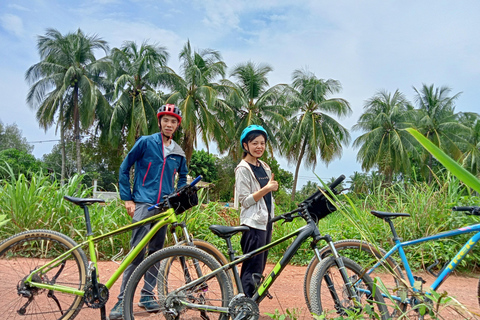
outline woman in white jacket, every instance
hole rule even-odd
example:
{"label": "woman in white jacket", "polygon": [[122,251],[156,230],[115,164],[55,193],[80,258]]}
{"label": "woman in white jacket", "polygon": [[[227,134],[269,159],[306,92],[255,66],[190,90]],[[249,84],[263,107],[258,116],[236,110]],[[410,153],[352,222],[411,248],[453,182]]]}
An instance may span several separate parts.
{"label": "woman in white jacket", "polygon": [[[263,155],[268,137],[266,131],[263,127],[256,125],[251,125],[244,129],[240,138],[240,142],[244,151],[243,158],[235,170],[235,186],[237,195],[241,206],[240,223],[250,227],[249,231],[244,232],[241,239],[241,245],[243,253],[245,254],[265,245],[271,241],[272,229],[271,219],[274,215],[274,200],[272,195],[272,191],[278,191],[278,182],[274,180],[274,176],[269,166],[264,162],[258,159]],[[257,285],[264,270],[267,260],[268,250],[247,260],[243,263],[240,276],[244,292],[247,297],[252,297]]]}

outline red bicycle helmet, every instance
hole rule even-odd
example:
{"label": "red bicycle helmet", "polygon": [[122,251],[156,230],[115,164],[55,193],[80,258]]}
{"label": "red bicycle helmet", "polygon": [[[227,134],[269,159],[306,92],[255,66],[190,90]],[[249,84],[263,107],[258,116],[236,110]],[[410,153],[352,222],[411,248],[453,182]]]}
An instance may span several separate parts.
{"label": "red bicycle helmet", "polygon": [[172,104],[165,104],[160,107],[157,114],[157,116],[158,120],[161,116],[166,115],[170,115],[175,117],[178,119],[179,123],[180,124],[182,120],[182,114],[180,110],[176,105]]}

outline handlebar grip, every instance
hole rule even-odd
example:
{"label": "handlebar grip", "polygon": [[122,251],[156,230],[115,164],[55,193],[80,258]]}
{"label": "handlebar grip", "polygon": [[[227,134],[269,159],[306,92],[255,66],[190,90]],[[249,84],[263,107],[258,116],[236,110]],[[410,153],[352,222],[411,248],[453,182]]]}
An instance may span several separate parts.
{"label": "handlebar grip", "polygon": [[345,175],[341,174],[343,175],[341,175],[331,184],[329,186],[330,189],[334,189],[337,186],[345,179]]}
{"label": "handlebar grip", "polygon": [[467,211],[471,212],[476,208],[473,206],[454,206],[453,208],[452,206],[452,211]]}
{"label": "handlebar grip", "polygon": [[148,211],[151,211],[155,209],[157,205],[154,205],[150,207],[149,206]]}
{"label": "handlebar grip", "polygon": [[279,216],[274,216],[271,220],[272,223],[280,220],[284,218],[284,216],[282,215],[277,215]]}
{"label": "handlebar grip", "polygon": [[202,180],[203,177],[201,175],[197,176],[191,183],[190,186],[192,187],[196,185],[200,180]]}

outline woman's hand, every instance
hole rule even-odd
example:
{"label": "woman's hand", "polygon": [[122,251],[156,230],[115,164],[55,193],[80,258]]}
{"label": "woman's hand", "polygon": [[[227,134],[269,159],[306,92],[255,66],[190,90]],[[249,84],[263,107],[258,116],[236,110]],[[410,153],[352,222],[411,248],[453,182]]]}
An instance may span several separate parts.
{"label": "woman's hand", "polygon": [[271,176],[269,181],[265,187],[266,188],[270,191],[268,192],[273,191],[277,191],[278,189],[278,182],[274,180],[274,173],[272,172]]}

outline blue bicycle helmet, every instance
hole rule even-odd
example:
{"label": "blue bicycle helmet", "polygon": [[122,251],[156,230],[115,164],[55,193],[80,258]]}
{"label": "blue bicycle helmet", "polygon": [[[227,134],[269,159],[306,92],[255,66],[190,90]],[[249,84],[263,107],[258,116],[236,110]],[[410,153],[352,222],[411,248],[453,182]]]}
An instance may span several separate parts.
{"label": "blue bicycle helmet", "polygon": [[268,140],[268,136],[267,132],[262,126],[258,125],[250,125],[243,130],[240,139],[240,143],[243,149],[243,141],[249,133],[253,132],[258,131],[265,134],[266,140]]}

